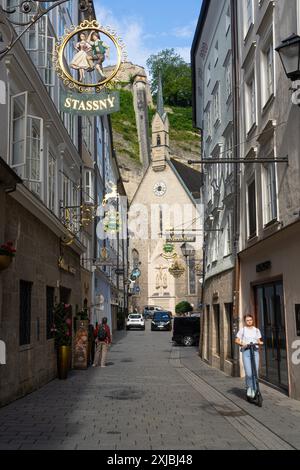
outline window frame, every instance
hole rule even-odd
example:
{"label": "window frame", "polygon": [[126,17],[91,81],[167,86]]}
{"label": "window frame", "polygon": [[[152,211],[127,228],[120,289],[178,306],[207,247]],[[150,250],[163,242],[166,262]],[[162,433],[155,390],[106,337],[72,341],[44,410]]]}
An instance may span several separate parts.
{"label": "window frame", "polygon": [[[254,174],[252,178],[248,180],[246,188],[247,188],[246,200],[247,206],[247,237],[249,241],[257,236],[258,225],[257,222],[257,189],[256,178]],[[255,190],[254,191],[255,212],[253,219],[254,220],[255,218],[255,233],[249,233],[251,232],[250,228],[250,210],[249,189],[251,185],[254,185]]]}

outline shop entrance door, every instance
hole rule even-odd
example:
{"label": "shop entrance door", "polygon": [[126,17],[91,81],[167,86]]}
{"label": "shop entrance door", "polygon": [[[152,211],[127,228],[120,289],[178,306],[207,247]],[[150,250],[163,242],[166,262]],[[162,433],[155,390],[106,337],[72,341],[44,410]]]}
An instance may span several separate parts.
{"label": "shop entrance door", "polygon": [[264,346],[262,350],[260,375],[267,381],[284,389],[288,389],[288,380],[287,357],[285,319],[283,291],[283,283],[280,281],[256,287],[256,302],[259,327],[262,333],[264,342]]}

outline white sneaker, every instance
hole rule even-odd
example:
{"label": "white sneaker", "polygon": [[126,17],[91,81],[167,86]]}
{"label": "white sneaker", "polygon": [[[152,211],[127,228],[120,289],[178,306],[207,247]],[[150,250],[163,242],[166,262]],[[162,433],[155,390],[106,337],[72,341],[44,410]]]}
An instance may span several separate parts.
{"label": "white sneaker", "polygon": [[247,397],[252,398],[252,388],[250,387],[248,387],[247,392]]}

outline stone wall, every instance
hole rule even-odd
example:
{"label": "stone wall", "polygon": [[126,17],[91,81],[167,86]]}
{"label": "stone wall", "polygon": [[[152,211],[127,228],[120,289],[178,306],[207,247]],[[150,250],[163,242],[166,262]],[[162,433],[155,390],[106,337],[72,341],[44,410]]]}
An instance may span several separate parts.
{"label": "stone wall", "polygon": [[[230,329],[226,316],[226,304],[233,304],[233,277],[234,271],[231,270],[210,278],[205,282],[204,297],[204,322],[202,322],[203,333],[202,356],[205,359],[214,367],[218,368],[230,375],[233,373],[233,364],[228,355],[228,340]],[[217,353],[217,327],[214,312],[218,305],[220,309],[220,354]]]}
{"label": "stone wall", "polygon": [[[61,252],[60,239],[36,218],[26,210],[10,196],[1,194],[5,204],[6,222],[1,239],[13,241],[17,249],[16,257],[9,268],[0,274],[3,292],[1,305],[2,313],[0,320],[1,339],[5,341],[7,348],[7,364],[0,367],[0,406],[10,402],[42,386],[56,377],[56,353],[53,339],[47,340],[46,327],[47,320],[46,305],[46,286],[55,287],[55,302],[59,302],[59,287],[64,287],[71,290],[70,302],[75,313],[76,306],[81,307],[80,257],[71,248],[65,247]],[[25,346],[19,346],[20,280],[32,282],[30,344]],[[63,271],[58,268],[58,259],[62,255],[67,264],[77,270],[75,276]]]}

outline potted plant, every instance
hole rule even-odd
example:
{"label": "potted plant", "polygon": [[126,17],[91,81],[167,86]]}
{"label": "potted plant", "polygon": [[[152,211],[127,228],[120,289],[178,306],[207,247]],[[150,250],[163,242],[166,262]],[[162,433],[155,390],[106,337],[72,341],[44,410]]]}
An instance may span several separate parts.
{"label": "potted plant", "polygon": [[8,242],[0,246],[0,271],[6,269],[11,263],[13,258],[14,258],[16,251],[14,247],[13,246],[13,242],[9,241]]}
{"label": "potted plant", "polygon": [[190,303],[186,301],[181,301],[183,302],[178,303],[175,308],[175,311],[177,315],[185,315],[185,314],[193,311],[193,307]]}
{"label": "potted plant", "polygon": [[63,380],[67,378],[69,368],[70,364],[71,353],[72,337],[72,310],[71,306],[63,303],[59,303],[61,304],[56,305],[54,311],[54,324],[52,328],[52,332],[54,333],[55,345],[57,350],[58,370],[58,375],[59,379]]}

